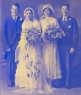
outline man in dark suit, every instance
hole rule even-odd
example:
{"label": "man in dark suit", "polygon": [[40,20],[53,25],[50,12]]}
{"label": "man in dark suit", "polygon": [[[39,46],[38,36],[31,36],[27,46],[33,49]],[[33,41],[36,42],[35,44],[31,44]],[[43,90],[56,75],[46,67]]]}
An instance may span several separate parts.
{"label": "man in dark suit", "polygon": [[15,50],[18,44],[18,42],[20,39],[21,26],[22,22],[22,17],[21,19],[18,15],[18,13],[20,9],[20,7],[18,3],[14,3],[13,5],[12,3],[11,12],[11,16],[8,17],[4,22],[2,26],[2,41],[4,46],[4,50],[5,54],[4,57],[7,61],[7,78],[8,86],[12,87],[16,84],[14,84],[15,74],[16,69],[15,56]]}
{"label": "man in dark suit", "polygon": [[62,14],[63,16],[60,18],[58,20],[60,26],[66,34],[66,36],[61,39],[59,39],[58,43],[60,56],[61,66],[63,77],[62,81],[63,81],[67,89],[70,89],[71,87],[71,83],[72,69],[73,59],[74,59],[76,48],[77,50],[78,40],[79,34],[78,27],[76,19],[70,16],[69,13],[70,9],[70,5],[69,4],[65,4],[63,5],[62,6],[62,10],[61,8]]}

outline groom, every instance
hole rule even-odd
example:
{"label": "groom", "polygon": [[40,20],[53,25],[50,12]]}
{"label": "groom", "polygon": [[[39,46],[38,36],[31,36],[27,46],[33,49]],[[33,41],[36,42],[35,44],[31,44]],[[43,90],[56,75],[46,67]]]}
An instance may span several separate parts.
{"label": "groom", "polygon": [[5,21],[2,27],[2,39],[4,47],[4,51],[5,53],[4,57],[7,61],[7,82],[9,87],[13,87],[15,84],[14,85],[15,72],[16,68],[15,57],[15,50],[18,44],[18,42],[20,38],[21,27],[22,21],[22,17],[21,19],[18,15],[18,13],[20,9],[20,7],[18,3],[14,3],[13,5],[12,3],[11,10],[11,16],[8,17]]}
{"label": "groom", "polygon": [[67,89],[70,89],[71,87],[71,83],[72,69],[73,60],[75,55],[75,52],[77,48],[79,35],[78,27],[76,19],[70,16],[69,13],[70,9],[70,5],[68,4],[63,4],[61,9],[62,13],[63,16],[60,18],[58,20],[60,26],[66,34],[66,36],[64,38],[60,39],[59,40],[59,44],[58,42],[59,48],[60,57],[61,65],[62,73],[63,77],[62,81],[63,81]]}

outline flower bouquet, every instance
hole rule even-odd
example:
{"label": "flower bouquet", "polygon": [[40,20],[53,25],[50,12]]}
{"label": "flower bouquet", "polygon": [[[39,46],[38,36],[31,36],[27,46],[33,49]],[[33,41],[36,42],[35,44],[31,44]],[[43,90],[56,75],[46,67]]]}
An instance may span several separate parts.
{"label": "flower bouquet", "polygon": [[45,36],[46,40],[52,41],[58,38],[63,38],[61,37],[65,36],[65,34],[63,30],[59,27],[57,27],[59,28],[55,27],[51,28],[53,27],[49,27],[46,29]]}
{"label": "flower bouquet", "polygon": [[41,38],[42,34],[42,32],[41,31],[36,29],[37,28],[31,28],[33,29],[27,30],[27,33],[26,38],[29,44],[31,45],[35,45],[42,40],[42,36]]}

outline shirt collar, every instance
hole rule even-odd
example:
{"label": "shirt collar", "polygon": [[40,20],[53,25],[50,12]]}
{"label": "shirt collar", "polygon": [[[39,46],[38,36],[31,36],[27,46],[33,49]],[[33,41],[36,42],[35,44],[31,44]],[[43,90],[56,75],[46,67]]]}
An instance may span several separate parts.
{"label": "shirt collar", "polygon": [[68,14],[67,16],[63,16],[62,19],[63,21],[67,21],[67,20],[69,16]]}
{"label": "shirt collar", "polygon": [[15,20],[17,20],[18,16],[13,16],[11,17]]}

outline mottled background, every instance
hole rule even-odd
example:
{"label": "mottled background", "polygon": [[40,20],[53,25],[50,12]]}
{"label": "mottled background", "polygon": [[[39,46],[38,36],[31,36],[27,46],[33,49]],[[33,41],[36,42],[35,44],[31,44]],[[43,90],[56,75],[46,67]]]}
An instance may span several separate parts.
{"label": "mottled background", "polygon": [[[52,5],[54,9],[56,16],[58,19],[61,15],[61,5],[65,3],[69,3],[71,7],[70,13],[71,15],[72,16],[76,18],[78,23],[79,29],[79,43],[78,48],[76,52],[76,56],[74,60],[73,69],[73,74],[72,83],[73,87],[76,87],[81,86],[81,0],[0,0],[0,35],[1,33],[1,26],[4,19],[9,15],[10,15],[10,10],[12,3],[17,2],[19,3],[21,8],[20,15],[23,19],[23,13],[25,8],[28,7],[32,7],[35,11],[37,19],[39,19],[38,12],[38,7],[40,4],[44,4],[48,3]],[[0,63],[2,67],[1,67],[4,73],[5,76],[5,69],[4,71],[5,66],[3,69],[3,63],[4,65],[5,61],[3,58],[4,53],[0,53],[1,57],[0,56],[1,63]],[[0,51],[3,51],[3,48],[1,42],[0,45]],[[2,76],[3,78],[3,74],[2,72]]]}
{"label": "mottled background", "polygon": [[65,3],[69,3],[71,7],[71,9],[70,14],[76,18],[78,22],[79,26],[80,27],[81,27],[81,23],[80,25],[81,19],[81,0],[0,0],[1,1],[0,5],[1,3],[0,7],[1,5],[1,11],[0,16],[1,14],[0,21],[9,15],[10,15],[10,11],[11,5],[12,3],[17,2],[20,4],[21,8],[20,14],[23,18],[23,12],[26,7],[31,7],[35,10],[37,18],[39,18],[38,15],[37,10],[39,5],[42,4],[50,3],[54,8],[56,15],[57,18],[61,16],[61,10],[60,12],[61,5]]}
{"label": "mottled background", "polygon": [[38,11],[38,7],[40,4],[44,4],[48,3],[52,5],[54,9],[56,16],[58,19],[61,15],[61,5],[65,3],[69,3],[71,7],[70,14],[77,19],[79,27],[81,27],[81,0],[0,0],[0,8],[1,6],[0,11],[0,28],[1,30],[1,26],[3,19],[5,19],[9,14],[10,16],[10,11],[11,5],[12,3],[17,2],[19,3],[21,8],[20,15],[22,17],[23,17],[23,13],[25,8],[27,7],[31,7],[35,10],[36,16],[39,20]]}

